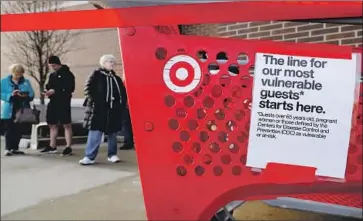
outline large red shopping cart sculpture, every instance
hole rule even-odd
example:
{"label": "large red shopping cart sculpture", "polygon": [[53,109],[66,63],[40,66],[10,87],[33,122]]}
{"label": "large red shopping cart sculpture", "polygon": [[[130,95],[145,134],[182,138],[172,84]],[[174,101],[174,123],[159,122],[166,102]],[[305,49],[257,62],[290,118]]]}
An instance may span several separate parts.
{"label": "large red shopping cart sculpture", "polygon": [[[362,208],[362,87],[360,87],[360,96],[354,107],[350,143],[345,180],[333,180],[315,175],[316,168],[269,163],[263,171],[256,171],[246,166],[250,118],[250,105],[252,100],[253,66],[256,52],[265,53],[331,58],[351,59],[353,53],[362,53],[361,49],[354,49],[350,47],[321,44],[296,44],[266,41],[225,39],[179,35],[176,24],[221,23],[239,21],[254,21],[357,17],[362,17],[362,2],[264,2],[235,2],[114,9],[14,15],[1,15],[1,32],[14,31],[103,28],[118,27],[119,31],[123,63],[136,143],[139,167],[148,219],[153,220],[207,220],[222,206],[233,200],[272,199],[281,196],[290,196],[358,208]],[[228,54],[228,60],[221,62],[216,58],[224,53]],[[228,73],[235,73],[231,77]]]}

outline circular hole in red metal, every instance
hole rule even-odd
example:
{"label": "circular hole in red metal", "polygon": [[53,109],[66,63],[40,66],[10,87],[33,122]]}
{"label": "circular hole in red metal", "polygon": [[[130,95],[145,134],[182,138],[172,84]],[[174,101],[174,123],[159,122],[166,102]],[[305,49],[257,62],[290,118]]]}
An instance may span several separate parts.
{"label": "circular hole in red metal", "polygon": [[212,63],[208,65],[208,70],[211,75],[215,75],[219,73],[220,69],[219,65],[216,63]]}
{"label": "circular hole in red metal", "polygon": [[220,147],[218,143],[211,143],[209,146],[210,150],[212,153],[216,153],[220,152],[221,148],[220,150]]}
{"label": "circular hole in red metal", "polygon": [[223,101],[224,108],[229,109],[233,109],[234,105],[234,102],[232,98],[225,98]]}
{"label": "circular hole in red metal", "polygon": [[247,54],[245,53],[240,53],[237,57],[237,63],[240,65],[244,65],[248,64],[249,60],[249,58]]}
{"label": "circular hole in red metal", "polygon": [[197,58],[202,62],[206,62],[208,58],[208,55],[206,51],[204,50],[199,50],[196,55]]}
{"label": "circular hole in red metal", "polygon": [[201,151],[201,145],[198,143],[194,142],[192,145],[192,152],[196,153],[200,153]]}
{"label": "circular hole in red metal", "polygon": [[180,140],[186,142],[190,140],[190,136],[189,132],[185,131],[181,131],[180,134]]}
{"label": "circular hole in red metal", "polygon": [[215,176],[221,176],[223,173],[223,168],[219,166],[215,166],[213,169],[213,172]]}
{"label": "circular hole in red metal", "polygon": [[228,87],[231,83],[231,76],[227,75],[222,75],[219,79],[219,84],[223,87]]}
{"label": "circular hole in red metal", "polygon": [[186,118],[187,116],[187,111],[183,108],[177,108],[176,111],[176,116],[182,118]]}
{"label": "circular hole in red metal", "polygon": [[224,64],[228,62],[228,57],[226,53],[227,52],[219,52],[216,57],[217,63],[222,64]]}
{"label": "circular hole in red metal", "polygon": [[224,155],[222,155],[221,158],[221,162],[226,165],[231,163],[232,160],[230,155],[226,154]]}
{"label": "circular hole in red metal", "polygon": [[245,116],[245,112],[242,110],[236,110],[234,113],[235,119],[239,121],[243,120],[244,116]]}
{"label": "circular hole in red metal", "polygon": [[188,126],[187,124],[189,130],[193,131],[197,130],[198,126],[198,122],[195,120],[189,120],[188,122]]}
{"label": "circular hole in red metal", "polygon": [[225,116],[225,111],[222,109],[217,109],[214,114],[214,116],[215,116],[217,120],[224,120],[226,115]]}
{"label": "circular hole in red metal", "polygon": [[173,96],[169,95],[167,95],[164,99],[164,104],[168,107],[172,107],[174,106],[176,101],[175,100]]}
{"label": "circular hole in red metal", "polygon": [[239,166],[233,166],[232,169],[232,174],[236,176],[242,175],[241,174],[242,172],[242,168]]}
{"label": "circular hole in red metal", "polygon": [[194,170],[196,175],[199,176],[200,176],[204,175],[205,171],[203,167],[201,166],[196,166]]}
{"label": "circular hole in red metal", "polygon": [[357,166],[355,165],[349,165],[348,164],[347,169],[348,174],[353,174],[357,172]]}
{"label": "circular hole in red metal", "polygon": [[234,121],[230,120],[226,122],[226,126],[227,130],[233,132],[233,131],[237,131],[238,127],[236,123]]}
{"label": "circular hole in red metal", "polygon": [[183,100],[185,106],[189,108],[193,107],[194,103],[194,98],[190,96],[188,96],[184,98],[184,102]]}
{"label": "circular hole in red metal", "polygon": [[170,129],[175,130],[177,130],[179,128],[179,124],[177,120],[175,119],[170,119],[168,123]]}
{"label": "circular hole in red metal", "polygon": [[229,146],[229,149],[231,153],[238,153],[239,151],[239,146],[237,144],[233,143],[232,142]]}
{"label": "circular hole in red metal", "polygon": [[362,114],[360,114],[357,116],[358,122],[358,124],[363,124],[362,119]]}
{"label": "circular hole in red metal", "polygon": [[239,75],[240,73],[239,66],[236,64],[231,64],[230,66],[229,64],[228,71],[228,72],[230,76],[235,77]]}
{"label": "circular hole in red metal", "polygon": [[245,132],[239,131],[239,133],[237,137],[237,140],[241,143],[243,143],[247,141],[248,140],[248,136]]}
{"label": "circular hole in red metal", "polygon": [[357,152],[357,147],[354,145],[350,145],[349,150],[349,154],[353,154]]}
{"label": "circular hole in red metal", "polygon": [[172,146],[172,148],[175,153],[179,153],[183,151],[183,145],[179,142],[174,142]]}
{"label": "circular hole in red metal", "polygon": [[181,176],[185,176],[187,173],[187,171],[185,167],[183,166],[178,166],[176,169],[178,175]]}
{"label": "circular hole in red metal", "polygon": [[212,108],[214,105],[214,100],[210,97],[205,97],[203,101],[203,104],[205,108]]}
{"label": "circular hole in red metal", "polygon": [[206,115],[206,110],[202,109],[197,109],[197,118],[200,119],[204,119],[205,118],[207,114]]}
{"label": "circular hole in red metal", "polygon": [[242,88],[235,86],[233,87],[231,93],[232,91],[232,97],[239,98],[241,98],[243,94],[243,92]]}
{"label": "circular hole in red metal", "polygon": [[209,120],[206,125],[206,127],[209,128],[207,129],[211,131],[215,131],[219,128],[218,127],[215,121],[213,120]]}
{"label": "circular hole in red metal", "polygon": [[226,142],[228,142],[228,134],[226,132],[222,131],[221,131],[219,132],[218,133],[218,140],[223,143]]}
{"label": "circular hole in red metal", "polygon": [[190,165],[192,165],[194,163],[194,159],[193,156],[189,155],[185,155],[183,158],[184,163]]}
{"label": "circular hole in red metal", "polygon": [[212,159],[211,155],[207,154],[205,154],[204,156],[203,154],[202,161],[203,163],[209,165],[212,163]]}
{"label": "circular hole in red metal", "polygon": [[165,48],[161,47],[159,48],[157,48],[155,52],[155,55],[158,60],[164,60],[166,58],[167,54],[167,50]]}
{"label": "circular hole in red metal", "polygon": [[240,83],[242,88],[247,88],[251,85],[251,81],[250,77],[245,76],[244,75],[241,79]]}
{"label": "circular hole in red metal", "polygon": [[216,85],[212,87],[211,94],[213,97],[217,98],[221,96],[223,92],[222,91],[222,87],[218,85]]}
{"label": "circular hole in red metal", "polygon": [[208,132],[204,131],[203,131],[201,132],[200,133],[200,140],[203,142],[205,142],[209,140],[209,137]]}

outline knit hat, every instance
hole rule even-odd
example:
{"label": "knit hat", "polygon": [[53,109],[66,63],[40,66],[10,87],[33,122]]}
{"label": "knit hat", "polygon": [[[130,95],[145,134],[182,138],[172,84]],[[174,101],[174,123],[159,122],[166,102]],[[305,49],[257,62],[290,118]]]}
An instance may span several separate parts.
{"label": "knit hat", "polygon": [[61,61],[60,61],[59,57],[55,56],[50,56],[48,60],[48,64],[56,64],[61,65]]}

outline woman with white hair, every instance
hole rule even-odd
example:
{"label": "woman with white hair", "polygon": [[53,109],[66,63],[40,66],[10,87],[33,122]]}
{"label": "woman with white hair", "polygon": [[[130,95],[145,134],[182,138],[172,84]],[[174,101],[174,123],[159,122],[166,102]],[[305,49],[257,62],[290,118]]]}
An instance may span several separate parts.
{"label": "woman with white hair", "polygon": [[126,90],[120,77],[116,75],[113,69],[115,64],[115,57],[112,55],[103,55],[100,59],[100,68],[95,70],[89,77],[85,85],[85,101],[84,105],[86,108],[85,112],[84,127],[89,130],[87,144],[84,158],[78,162],[82,165],[87,165],[94,164],[96,158],[103,134],[107,134],[108,140],[108,162],[116,163],[120,161],[117,155],[117,132],[121,130],[122,126],[122,115],[126,106]]}
{"label": "woman with white hair", "polygon": [[1,81],[1,118],[5,123],[6,128],[5,133],[5,156],[24,154],[25,153],[19,150],[19,144],[21,139],[24,126],[20,123],[14,122],[16,114],[21,108],[30,107],[30,103],[34,97],[34,93],[33,89],[29,80],[24,77],[25,70],[23,66],[19,64],[15,64],[10,67],[11,75],[4,77]]}

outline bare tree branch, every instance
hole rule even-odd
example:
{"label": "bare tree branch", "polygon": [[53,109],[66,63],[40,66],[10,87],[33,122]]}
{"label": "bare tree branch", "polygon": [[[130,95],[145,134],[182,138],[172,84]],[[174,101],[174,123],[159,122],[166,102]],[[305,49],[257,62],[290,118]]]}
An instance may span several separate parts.
{"label": "bare tree branch", "polygon": [[[10,52],[5,54],[12,62],[20,63],[26,67],[27,67],[29,74],[39,85],[40,92],[43,92],[49,69],[47,60],[50,55],[56,55],[62,58],[68,53],[78,49],[72,45],[72,41],[79,36],[79,32],[73,31],[58,31],[50,30],[48,31],[33,31],[13,33],[7,33],[5,37],[9,40],[10,46]],[[2,9],[2,13],[8,14],[21,13],[33,13],[37,12],[60,11],[62,10],[61,6],[64,1],[26,1],[9,1],[1,3]],[[41,96],[41,102],[44,103],[44,98]]]}

